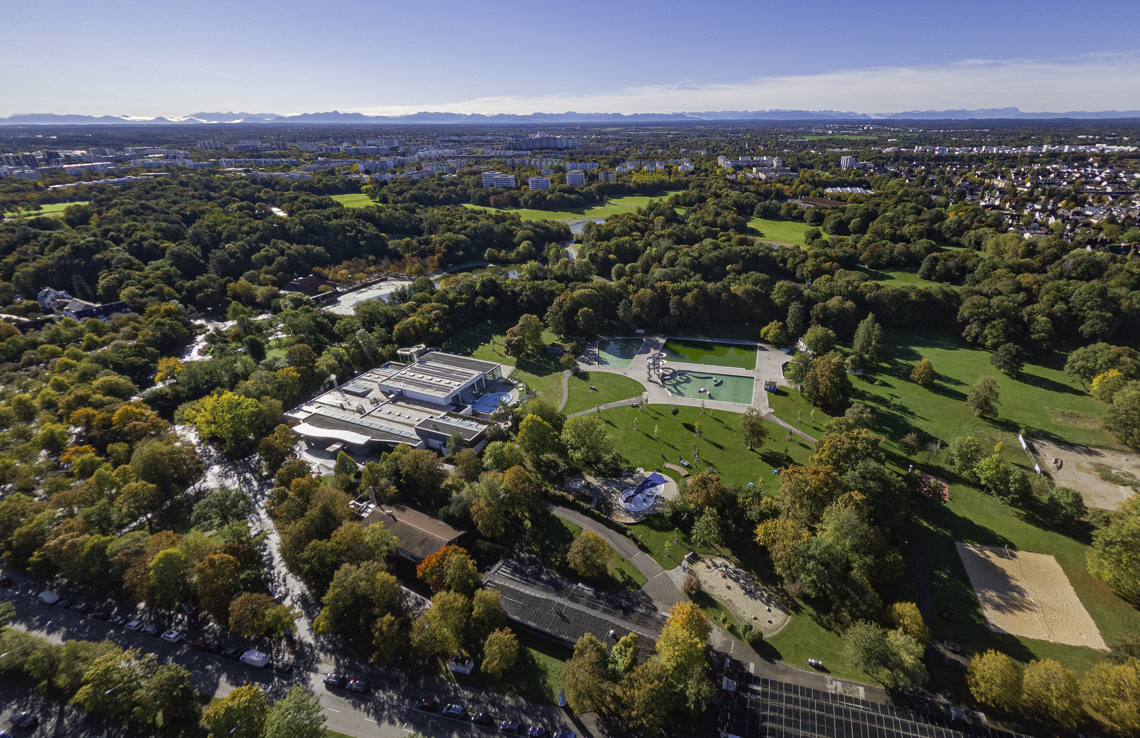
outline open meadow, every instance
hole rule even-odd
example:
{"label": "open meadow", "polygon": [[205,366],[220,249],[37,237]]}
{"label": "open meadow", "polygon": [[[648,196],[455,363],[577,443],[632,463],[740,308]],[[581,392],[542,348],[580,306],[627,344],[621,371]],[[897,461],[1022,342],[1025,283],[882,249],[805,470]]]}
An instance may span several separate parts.
{"label": "open meadow", "polygon": [[612,215],[633,212],[636,208],[644,206],[655,200],[667,198],[682,191],[672,190],[660,193],[654,196],[630,196],[615,198],[604,204],[559,211],[553,211],[523,208],[510,208],[504,209],[466,204],[465,207],[477,209],[516,213],[523,220],[554,220],[603,219]]}
{"label": "open meadow", "polygon": [[754,232],[751,234],[766,240],[797,245],[804,245],[804,234],[811,228],[801,221],[773,220],[755,217],[749,220],[748,227]]}

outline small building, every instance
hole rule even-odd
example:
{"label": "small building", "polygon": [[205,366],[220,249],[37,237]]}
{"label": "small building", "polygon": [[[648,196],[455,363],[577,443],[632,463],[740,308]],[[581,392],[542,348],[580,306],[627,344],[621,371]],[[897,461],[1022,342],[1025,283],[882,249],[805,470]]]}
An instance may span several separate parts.
{"label": "small building", "polygon": [[584,186],[586,182],[585,170],[575,170],[566,172],[566,184],[572,186]]}
{"label": "small building", "polygon": [[332,282],[316,275],[311,274],[306,276],[297,278],[285,285],[283,291],[288,292],[300,292],[312,298],[332,296],[336,293],[336,287]]}
{"label": "small building", "polygon": [[80,321],[90,318],[101,320],[106,320],[115,314],[131,312],[126,303],[120,301],[102,304],[96,304],[77,299],[72,299],[62,306],[60,311],[64,316]]}
{"label": "small building", "polygon": [[400,505],[384,505],[373,510],[362,520],[365,526],[381,522],[397,539],[397,556],[417,564],[446,546],[454,543],[463,533],[440,520],[408,507]]}

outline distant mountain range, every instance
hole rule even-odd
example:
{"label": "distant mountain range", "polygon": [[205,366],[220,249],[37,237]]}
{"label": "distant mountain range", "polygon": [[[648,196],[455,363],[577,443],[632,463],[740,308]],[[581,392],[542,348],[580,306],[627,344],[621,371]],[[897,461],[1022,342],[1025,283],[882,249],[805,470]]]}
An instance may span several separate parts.
{"label": "distant mountain range", "polygon": [[722,111],[624,114],[616,113],[535,113],[526,115],[504,114],[487,115],[440,112],[423,112],[394,116],[374,116],[357,113],[326,112],[291,115],[235,112],[202,112],[183,117],[162,117],[150,118],[53,114],[15,114],[6,118],[0,117],[0,125],[184,125],[188,124],[297,125],[469,124],[538,125],[592,123],[637,123],[717,121],[837,121],[954,120],[1041,120],[1058,119],[1095,120],[1140,118],[1140,111],[1115,111],[1023,112],[1014,107],[970,110],[946,110],[914,111],[886,114],[870,114],[828,110],[822,111],[790,110]]}

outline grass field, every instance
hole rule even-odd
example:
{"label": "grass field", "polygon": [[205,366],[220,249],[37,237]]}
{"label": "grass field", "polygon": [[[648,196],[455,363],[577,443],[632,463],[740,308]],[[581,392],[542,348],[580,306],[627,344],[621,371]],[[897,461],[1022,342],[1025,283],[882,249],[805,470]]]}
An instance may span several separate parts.
{"label": "grass field", "polygon": [[[511,376],[521,379],[556,406],[562,401],[562,369],[554,355],[546,354],[536,358],[526,358],[520,361],[506,354],[503,345],[506,330],[514,325],[513,323],[488,323],[456,333],[443,344],[443,350],[449,352],[516,367]],[[543,339],[546,343],[556,341],[557,337],[548,331],[543,331]]]}
{"label": "grass field", "polygon": [[768,393],[769,403],[775,415],[781,419],[793,424],[800,430],[817,439],[822,436],[824,425],[832,417],[821,409],[813,407],[804,399],[799,391],[791,388],[780,386],[773,392]]}
{"label": "grass field", "polygon": [[338,202],[347,207],[356,208],[361,208],[370,206],[376,204],[367,195],[358,193],[348,194],[332,195],[331,197]]}
{"label": "grass field", "polygon": [[[580,526],[552,514],[544,514],[528,526],[513,533],[508,533],[506,540],[500,542],[511,546],[517,550],[537,555],[548,566],[559,568],[564,564],[563,557],[574,540],[583,531]],[[605,577],[592,581],[590,585],[605,589],[636,591],[646,583],[646,578],[625,558],[615,551]]]}
{"label": "grass field", "polygon": [[612,199],[605,204],[562,211],[552,211],[522,208],[498,209],[485,206],[464,205],[468,208],[517,213],[523,221],[544,219],[553,220],[600,219],[616,214],[632,212],[635,208],[645,206],[654,200],[666,198],[684,190],[672,190],[660,193],[655,196],[630,196]]}
{"label": "grass field", "polygon": [[[86,205],[90,201],[74,201],[76,202],[56,203],[43,204],[40,210],[22,215],[24,217],[53,216],[61,215],[66,208],[72,205]],[[14,216],[15,214],[11,212],[5,212],[4,216]]]}
{"label": "grass field", "polygon": [[[604,372],[594,372],[582,371],[576,376],[571,376],[568,381],[568,395],[566,404],[562,412],[567,415],[611,402],[638,397],[645,391],[643,385],[635,380],[621,375]],[[589,386],[597,387],[597,391],[590,391]]]}
{"label": "grass field", "polygon": [[754,231],[756,235],[764,239],[779,242],[804,245],[804,235],[809,228],[804,222],[794,221],[772,220],[760,218],[751,218],[748,223],[748,227]]}

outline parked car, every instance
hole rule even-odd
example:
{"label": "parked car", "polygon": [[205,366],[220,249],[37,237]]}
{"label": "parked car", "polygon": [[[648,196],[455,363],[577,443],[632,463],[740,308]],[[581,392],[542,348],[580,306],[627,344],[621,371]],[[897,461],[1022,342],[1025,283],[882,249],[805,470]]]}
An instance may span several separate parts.
{"label": "parked car", "polygon": [[161,631],[157,626],[153,625],[149,625],[139,630],[143,634],[151,637],[155,637],[159,635]]}
{"label": "parked car", "polygon": [[56,601],[54,604],[58,607],[65,609],[70,609],[74,603],[74,601],[70,599],[64,598]]}
{"label": "parked car", "polygon": [[85,614],[90,611],[90,607],[85,603],[80,602],[71,606],[71,610],[77,613],[81,614]]}
{"label": "parked car", "polygon": [[443,710],[441,714],[446,717],[459,719],[464,717],[466,713],[465,709],[462,705],[456,704],[448,704]]}
{"label": "parked car", "polygon": [[10,720],[13,725],[20,728],[32,728],[38,725],[38,716],[26,711],[23,711],[13,714]]}
{"label": "parked car", "polygon": [[13,580],[5,574],[0,576],[0,587],[8,587],[13,584]]}
{"label": "parked car", "polygon": [[241,653],[237,648],[230,647],[221,651],[221,656],[228,659],[235,660],[240,657]]}
{"label": "parked car", "polygon": [[125,629],[132,632],[136,632],[142,629],[143,626],[141,622],[137,620],[132,620],[124,625]]}
{"label": "parked car", "polygon": [[60,599],[59,594],[46,590],[36,595],[41,602],[50,605],[57,603]]}
{"label": "parked car", "polygon": [[439,703],[430,698],[424,698],[419,701],[416,706],[416,709],[428,712],[433,712],[439,709]]}
{"label": "parked car", "polygon": [[521,726],[518,722],[514,721],[507,720],[500,722],[499,729],[501,731],[510,734],[517,734]]}
{"label": "parked car", "polygon": [[119,627],[123,627],[128,623],[127,619],[121,616],[115,616],[110,618],[107,622],[112,625]]}
{"label": "parked car", "polygon": [[473,724],[484,726],[489,726],[493,725],[493,720],[491,716],[483,712],[479,712],[472,715],[471,720]]}
{"label": "parked car", "polygon": [[546,731],[544,727],[540,726],[531,726],[527,731],[528,738],[544,738],[546,735]]}
{"label": "parked car", "polygon": [[285,676],[291,675],[293,672],[293,666],[289,663],[274,663],[272,668],[275,673]]}
{"label": "parked car", "polygon": [[95,611],[88,616],[95,620],[107,622],[111,617],[109,612],[103,611]]}
{"label": "parked car", "polygon": [[360,694],[368,694],[370,690],[368,683],[362,680],[350,680],[347,686],[347,690]]}
{"label": "parked car", "polygon": [[269,663],[270,659],[269,655],[255,649],[251,649],[241,655],[240,660],[243,663],[258,668],[263,668]]}
{"label": "parked car", "polygon": [[181,632],[177,630],[171,629],[163,632],[161,636],[162,640],[172,643],[176,643],[182,640],[183,636]]}
{"label": "parked car", "polygon": [[347,684],[348,680],[346,676],[334,673],[332,674],[325,675],[322,681],[326,687],[343,688]]}
{"label": "parked car", "polygon": [[207,650],[209,645],[206,639],[200,637],[193,640],[189,643],[190,647],[196,650],[203,651]]}
{"label": "parked car", "polygon": [[557,731],[553,734],[553,738],[577,738],[574,732],[568,731]]}

